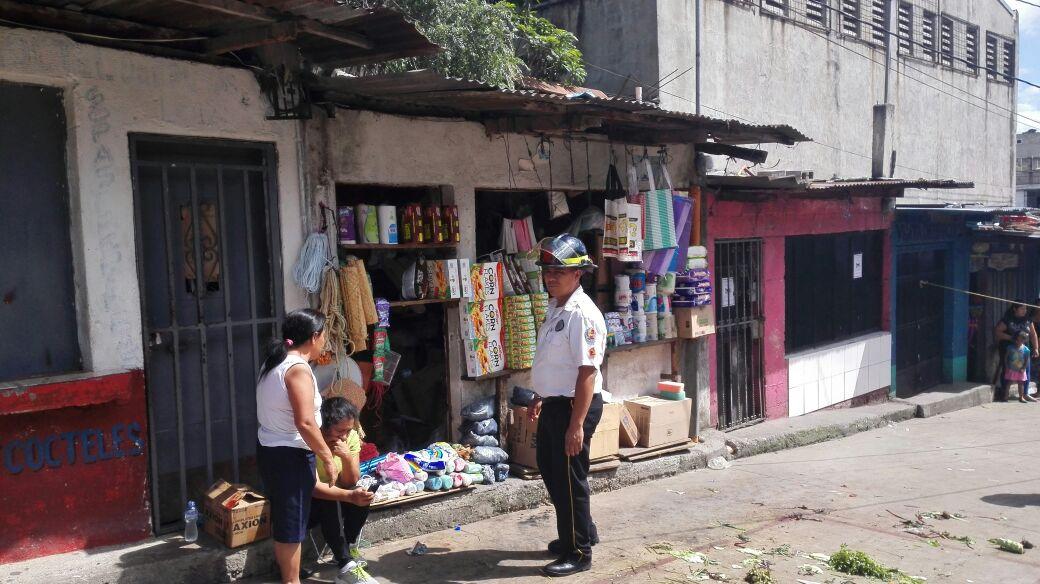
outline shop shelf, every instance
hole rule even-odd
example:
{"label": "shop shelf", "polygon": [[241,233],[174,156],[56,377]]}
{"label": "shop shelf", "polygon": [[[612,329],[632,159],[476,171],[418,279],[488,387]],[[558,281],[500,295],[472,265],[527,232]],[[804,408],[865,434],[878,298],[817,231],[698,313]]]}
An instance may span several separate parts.
{"label": "shop shelf", "polygon": [[629,351],[653,346],[671,344],[676,343],[684,339],[678,338],[673,338],[669,339],[662,339],[640,343],[635,343],[608,348],[606,352],[608,355],[613,353]]}
{"label": "shop shelf", "polygon": [[428,244],[410,243],[388,244],[340,244],[339,248],[347,251],[354,250],[360,251],[369,250],[412,250],[435,249],[454,249],[458,247],[458,244],[454,242],[448,243]]}
{"label": "shop shelf", "polygon": [[462,379],[466,381],[482,381],[495,379],[510,376],[516,373],[530,370],[528,367],[523,369],[506,369],[493,373],[477,377],[463,376]]}
{"label": "shop shelf", "polygon": [[457,304],[460,299],[424,299],[422,300],[413,300],[391,301],[390,304],[391,309],[413,306],[436,304]]}

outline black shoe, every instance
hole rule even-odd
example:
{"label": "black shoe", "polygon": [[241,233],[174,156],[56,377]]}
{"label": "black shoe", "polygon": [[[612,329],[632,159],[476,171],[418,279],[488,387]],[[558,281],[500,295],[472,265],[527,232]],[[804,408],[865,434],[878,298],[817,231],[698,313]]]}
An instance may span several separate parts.
{"label": "black shoe", "polygon": [[559,577],[572,575],[581,572],[587,571],[591,569],[591,555],[571,554],[567,554],[542,568],[542,572],[547,576],[554,577]]}
{"label": "black shoe", "polygon": [[[563,545],[559,539],[551,541],[548,545],[548,552],[553,555],[558,557],[568,552],[570,550],[565,550]],[[598,545],[599,541],[598,534],[594,533],[590,542],[592,546]]]}

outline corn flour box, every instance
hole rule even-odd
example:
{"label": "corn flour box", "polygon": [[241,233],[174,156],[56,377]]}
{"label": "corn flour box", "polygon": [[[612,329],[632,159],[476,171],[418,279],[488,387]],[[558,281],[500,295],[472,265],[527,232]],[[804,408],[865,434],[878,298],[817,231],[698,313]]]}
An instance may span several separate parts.
{"label": "corn flour box", "polygon": [[476,339],[498,336],[502,333],[505,324],[502,301],[498,300],[464,303],[460,306],[461,326],[462,333],[465,338]]}
{"label": "corn flour box", "polygon": [[503,268],[500,262],[474,263],[470,270],[470,279],[472,290],[472,301],[497,300],[503,296]]}
{"label": "corn flour box", "polygon": [[473,377],[478,377],[504,370],[506,365],[506,353],[500,332],[490,337],[474,339],[463,338],[463,342],[468,376]]}

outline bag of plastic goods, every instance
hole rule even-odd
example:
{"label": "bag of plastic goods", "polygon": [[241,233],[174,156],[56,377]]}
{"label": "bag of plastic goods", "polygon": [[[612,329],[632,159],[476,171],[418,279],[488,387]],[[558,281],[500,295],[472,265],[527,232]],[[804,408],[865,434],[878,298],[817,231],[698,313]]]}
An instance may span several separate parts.
{"label": "bag of plastic goods", "polygon": [[495,408],[495,399],[493,395],[473,402],[461,410],[461,415],[464,420],[471,421],[479,421],[489,419],[493,417]]}
{"label": "bag of plastic goods", "polygon": [[484,420],[467,422],[460,427],[460,432],[464,434],[468,432],[471,432],[477,435],[496,435],[499,429],[497,421],[492,418]]}
{"label": "bag of plastic goods", "polygon": [[411,467],[406,460],[396,453],[388,453],[387,457],[377,466],[377,473],[385,479],[399,483],[408,483],[412,481],[414,477]]}
{"label": "bag of plastic goods", "polygon": [[508,453],[498,447],[477,446],[474,450],[472,461],[484,465],[501,463],[508,461]]}
{"label": "bag of plastic goods", "polygon": [[508,477],[510,469],[509,465],[504,463],[499,463],[494,466],[496,482],[500,482],[505,481]]}
{"label": "bag of plastic goods", "polygon": [[449,470],[454,468],[454,461],[458,456],[451,446],[445,443],[436,443],[425,449],[406,453],[404,457],[406,460],[421,469],[428,472]]}
{"label": "bag of plastic goods", "polygon": [[495,483],[495,471],[491,465],[483,465],[482,468],[483,484],[491,484]]}
{"label": "bag of plastic goods", "polygon": [[536,395],[532,390],[518,386],[514,386],[511,399],[511,403],[514,405],[526,407],[530,406],[534,401]]}
{"label": "bag of plastic goods", "polygon": [[484,436],[475,434],[470,431],[463,436],[463,444],[468,446],[479,447],[499,447],[500,445],[499,441],[493,436]]}

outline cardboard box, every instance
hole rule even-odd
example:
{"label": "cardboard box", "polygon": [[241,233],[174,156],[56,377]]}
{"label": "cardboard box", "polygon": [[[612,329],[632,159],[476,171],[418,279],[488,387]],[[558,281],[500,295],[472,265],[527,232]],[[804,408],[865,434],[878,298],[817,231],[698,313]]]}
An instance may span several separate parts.
{"label": "cardboard box", "polygon": [[459,258],[458,263],[460,279],[461,296],[462,298],[471,299],[473,295],[471,279],[470,280],[471,268],[471,264],[469,258]]}
{"label": "cardboard box", "polygon": [[467,369],[467,375],[471,377],[477,377],[504,370],[506,363],[506,353],[501,332],[489,337],[474,339],[462,338]]}
{"label": "cardboard box", "polygon": [[674,310],[679,337],[689,339],[701,337],[715,333],[715,317],[714,306],[709,305],[700,307],[686,308],[675,308]]}
{"label": "cardboard box", "polygon": [[461,298],[462,292],[460,278],[459,262],[453,258],[446,261],[447,270],[448,274],[449,298],[456,299]]}
{"label": "cardboard box", "polygon": [[503,296],[503,268],[500,262],[473,264],[470,271],[470,281],[472,289],[472,297],[473,301],[497,300]]}
{"label": "cardboard box", "polygon": [[224,543],[230,549],[271,537],[270,505],[267,499],[247,485],[233,485],[223,480],[218,480],[207,490],[200,510],[204,517],[203,527],[205,531]]}
{"label": "cardboard box", "polygon": [[689,438],[689,431],[691,418],[692,400],[688,398],[680,401],[667,400],[647,396],[624,401],[625,407],[631,415],[639,432],[638,447],[653,447]]}
{"label": "cardboard box", "polygon": [[[507,448],[511,462],[532,468],[537,468],[536,449],[537,422],[531,423],[528,419],[528,411],[526,407],[514,406],[511,409],[511,417],[507,439]],[[604,404],[602,417],[590,442],[590,460],[601,458],[618,454],[619,446],[618,440],[620,419],[624,408],[620,403]]]}
{"label": "cardboard box", "polygon": [[463,303],[460,309],[462,335],[467,338],[472,339],[490,338],[500,335],[505,327],[505,317],[501,300],[493,300],[491,301]]}
{"label": "cardboard box", "polygon": [[621,447],[635,447],[638,445],[640,436],[639,430],[633,417],[626,407],[622,407],[621,411],[619,441]]}

